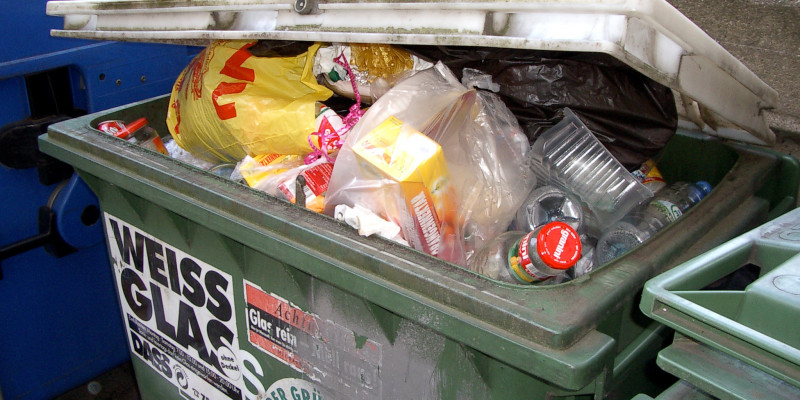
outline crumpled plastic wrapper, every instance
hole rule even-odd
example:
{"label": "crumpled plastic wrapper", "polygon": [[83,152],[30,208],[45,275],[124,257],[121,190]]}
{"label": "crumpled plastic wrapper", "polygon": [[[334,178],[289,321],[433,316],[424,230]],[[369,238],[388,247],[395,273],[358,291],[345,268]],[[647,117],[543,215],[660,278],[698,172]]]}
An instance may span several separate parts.
{"label": "crumpled plastic wrapper", "polygon": [[326,47],[321,47],[316,54],[313,72],[315,76],[321,77],[324,85],[329,88],[337,94],[355,100],[355,93],[346,68],[334,60],[343,53],[353,73],[358,92],[365,103],[371,104],[401,80],[411,76],[420,71],[431,68],[433,64],[419,57],[413,55],[402,48],[386,44],[333,44]]}
{"label": "crumpled plastic wrapper", "polygon": [[359,235],[367,237],[375,234],[403,245],[408,246],[408,244],[402,237],[400,233],[401,229],[396,223],[383,219],[368,209],[359,205],[352,207],[343,204],[335,206],[334,218],[339,221],[343,221],[353,228],[358,230]]}

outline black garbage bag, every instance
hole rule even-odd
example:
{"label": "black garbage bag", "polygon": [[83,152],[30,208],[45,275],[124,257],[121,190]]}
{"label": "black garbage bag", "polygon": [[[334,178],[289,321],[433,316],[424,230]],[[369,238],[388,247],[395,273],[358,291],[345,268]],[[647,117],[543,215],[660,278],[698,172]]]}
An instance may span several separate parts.
{"label": "black garbage bag", "polygon": [[556,52],[490,48],[408,46],[409,50],[433,60],[440,60],[460,76],[463,68],[473,68],[492,75],[495,83],[500,85],[499,95],[514,114],[531,140],[563,118],[563,109],[567,107],[573,110],[613,155],[629,170],[635,169],[658,152],[676,131],[678,119],[674,96],[670,89],[652,80],[612,57],[601,53]]}

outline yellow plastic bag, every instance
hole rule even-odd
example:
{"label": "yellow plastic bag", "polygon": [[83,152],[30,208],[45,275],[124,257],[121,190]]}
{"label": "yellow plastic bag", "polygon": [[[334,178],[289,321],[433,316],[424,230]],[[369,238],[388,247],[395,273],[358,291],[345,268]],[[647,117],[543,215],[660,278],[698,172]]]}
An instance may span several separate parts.
{"label": "yellow plastic bag", "polygon": [[255,57],[247,50],[258,42],[232,41],[218,41],[203,50],[182,72],[173,87],[167,117],[167,125],[174,140],[183,148],[198,157],[214,162],[237,162],[249,154],[291,154],[304,155],[311,151],[307,138],[315,129],[315,103],[329,98],[333,92],[317,83],[312,71],[314,56],[320,45],[316,44],[309,47],[307,52],[293,57]]}

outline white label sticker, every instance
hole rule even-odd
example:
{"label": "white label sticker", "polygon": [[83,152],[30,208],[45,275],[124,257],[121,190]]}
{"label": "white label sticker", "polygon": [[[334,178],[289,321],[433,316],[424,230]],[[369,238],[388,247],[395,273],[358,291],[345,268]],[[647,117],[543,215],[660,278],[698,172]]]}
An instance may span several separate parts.
{"label": "white label sticker", "polygon": [[190,399],[242,399],[244,386],[241,366],[233,297],[233,283],[230,275],[195,258],[110,214],[103,213],[110,255],[113,261],[115,277],[131,349],[134,354],[176,387],[182,397]]}
{"label": "white label sticker", "polygon": [[310,400],[325,400],[330,399],[333,397],[326,393],[324,389],[319,387],[313,383],[304,380],[292,378],[286,378],[274,382],[267,390],[267,395],[266,400],[281,400],[285,399]]}

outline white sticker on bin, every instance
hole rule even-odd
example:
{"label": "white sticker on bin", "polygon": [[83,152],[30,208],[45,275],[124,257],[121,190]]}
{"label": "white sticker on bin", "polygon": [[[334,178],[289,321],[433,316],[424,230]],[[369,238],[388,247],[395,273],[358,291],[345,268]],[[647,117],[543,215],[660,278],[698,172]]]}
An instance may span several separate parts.
{"label": "white sticker on bin", "polygon": [[177,388],[181,397],[191,399],[243,399],[245,385],[241,368],[233,294],[233,283],[230,275],[189,255],[161,240],[108,213],[103,213],[110,256],[113,261],[114,273],[131,352]]}

